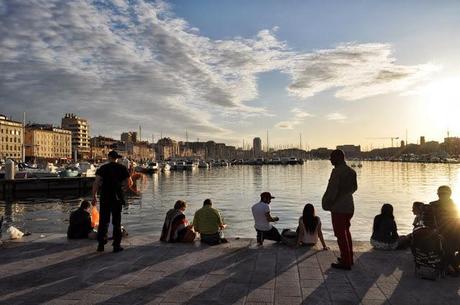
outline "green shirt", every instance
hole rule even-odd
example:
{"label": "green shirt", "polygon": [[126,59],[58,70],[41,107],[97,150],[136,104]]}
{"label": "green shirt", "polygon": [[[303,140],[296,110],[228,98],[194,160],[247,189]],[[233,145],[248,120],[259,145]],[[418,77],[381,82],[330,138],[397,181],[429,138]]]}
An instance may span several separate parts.
{"label": "green shirt", "polygon": [[196,231],[200,233],[207,234],[216,234],[219,230],[221,225],[223,225],[223,221],[221,216],[218,210],[209,205],[205,205],[200,209],[196,211],[194,217],[193,221],[193,225]]}

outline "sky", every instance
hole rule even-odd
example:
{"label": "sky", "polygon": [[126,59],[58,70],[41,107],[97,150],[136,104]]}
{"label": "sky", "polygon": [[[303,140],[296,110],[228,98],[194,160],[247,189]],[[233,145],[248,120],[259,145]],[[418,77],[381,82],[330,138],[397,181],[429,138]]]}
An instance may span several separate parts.
{"label": "sky", "polygon": [[116,0],[110,1],[0,0],[0,112],[21,121],[24,111],[29,122],[60,124],[61,116],[70,112],[89,120],[91,136],[101,135],[119,138],[122,131],[142,129],[142,139],[158,139],[161,135],[183,140],[213,140],[239,146],[259,135],[265,148],[268,133],[270,147],[332,148],[344,144],[358,144],[365,150],[391,145],[391,137],[417,144],[418,137],[440,141],[448,134],[460,137],[460,93],[456,91],[460,85],[460,34],[460,1],[298,1],[288,0],[178,1]]}

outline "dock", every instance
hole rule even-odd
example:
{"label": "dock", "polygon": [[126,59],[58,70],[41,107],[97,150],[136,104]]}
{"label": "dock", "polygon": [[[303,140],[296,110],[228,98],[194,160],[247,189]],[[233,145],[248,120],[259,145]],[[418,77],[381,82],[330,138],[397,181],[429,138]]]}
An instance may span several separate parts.
{"label": "dock", "polygon": [[0,180],[0,200],[11,200],[29,198],[35,196],[41,197],[45,196],[48,198],[54,195],[61,195],[65,193],[76,196],[81,196],[87,194],[89,190],[91,190],[95,177],[67,177],[65,178],[58,177],[54,178],[32,178],[8,180]]}
{"label": "dock", "polygon": [[330,241],[331,250],[325,252],[315,248],[292,248],[266,241],[263,246],[257,246],[254,239],[229,239],[229,243],[212,247],[201,245],[199,241],[189,244],[170,244],[160,243],[155,235],[144,235],[130,236],[122,241],[125,251],[113,254],[108,244],[104,253],[96,253],[96,242],[88,240],[68,241],[63,234],[33,234],[18,241],[4,243],[0,248],[0,304],[142,304],[159,305],[164,304],[217,305],[221,304],[262,305],[314,304],[389,305],[431,305],[435,304],[460,305],[460,278],[447,277],[434,281],[415,278],[413,260],[410,251],[373,251],[367,242],[355,242],[355,264],[352,271],[334,270],[329,265],[337,259],[338,251],[335,241]]}

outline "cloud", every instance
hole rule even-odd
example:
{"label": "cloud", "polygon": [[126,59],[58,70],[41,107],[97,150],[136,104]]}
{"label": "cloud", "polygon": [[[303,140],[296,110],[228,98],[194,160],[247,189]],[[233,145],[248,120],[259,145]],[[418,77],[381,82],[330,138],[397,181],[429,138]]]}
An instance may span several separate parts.
{"label": "cloud", "polygon": [[295,124],[296,126],[295,122],[287,121],[282,121],[276,124],[275,123],[275,127],[281,129],[286,129],[290,130],[294,129]]}
{"label": "cloud", "polygon": [[291,95],[304,99],[331,88],[337,88],[336,97],[346,100],[355,100],[386,93],[405,91],[418,82],[426,79],[432,72],[439,68],[432,64],[427,64],[408,66],[399,65],[395,63],[396,59],[392,55],[392,49],[390,44],[378,43],[368,43],[362,44],[349,43],[339,45],[334,49],[319,50],[313,53],[297,55],[286,72],[292,75],[292,82],[287,89]]}
{"label": "cloud", "polygon": [[[278,27],[261,30],[252,37],[218,40],[205,37],[185,20],[174,15],[168,3],[144,1],[94,1],[32,0],[4,2],[0,6],[0,100],[3,113],[19,115],[24,109],[34,121],[58,123],[58,116],[68,112],[74,112],[90,120],[92,132],[114,136],[127,129],[143,124],[143,130],[166,130],[171,134],[182,134],[186,128],[200,138],[228,138],[232,132],[220,126],[225,117],[245,118],[257,115],[271,116],[269,109],[247,105],[259,97],[258,75],[265,72],[280,71],[289,75],[292,80],[288,93],[303,99],[330,88],[338,88],[337,96],[348,100],[384,93],[403,90],[425,77],[431,69],[429,65],[406,66],[396,65],[391,53],[391,46],[386,44],[343,44],[336,48],[309,53],[295,52],[275,36]],[[294,111],[290,124],[277,124],[280,128],[293,127],[310,115],[300,110]]]}
{"label": "cloud", "polygon": [[275,125],[276,128],[283,129],[290,129],[288,130],[294,129],[294,127],[301,124],[305,119],[309,117],[313,117],[313,115],[299,108],[293,108],[290,113],[293,113],[293,117],[288,121],[283,121],[276,124]]}
{"label": "cloud", "polygon": [[340,113],[331,113],[327,115],[326,114],[326,118],[327,120],[336,121],[343,121],[347,119],[348,118],[344,115]]}

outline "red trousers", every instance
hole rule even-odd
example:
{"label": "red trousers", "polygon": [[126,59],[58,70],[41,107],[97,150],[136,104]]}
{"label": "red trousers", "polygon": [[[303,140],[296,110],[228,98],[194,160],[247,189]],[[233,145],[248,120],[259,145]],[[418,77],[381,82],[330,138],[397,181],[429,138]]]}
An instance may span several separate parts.
{"label": "red trousers", "polygon": [[340,250],[341,259],[341,263],[347,266],[351,266],[353,263],[353,259],[352,238],[349,230],[350,226],[350,221],[353,215],[354,214],[336,213],[331,212],[332,223],[334,234],[337,238],[338,245]]}

